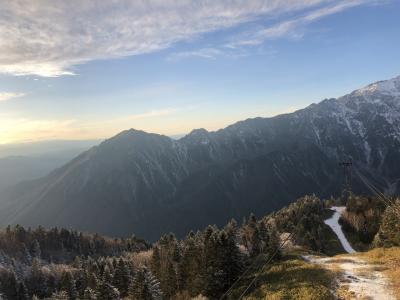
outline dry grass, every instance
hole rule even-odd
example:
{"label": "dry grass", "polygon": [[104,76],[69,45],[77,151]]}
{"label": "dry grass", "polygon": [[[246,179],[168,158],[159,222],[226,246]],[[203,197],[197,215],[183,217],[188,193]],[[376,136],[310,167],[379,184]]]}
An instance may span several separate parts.
{"label": "dry grass", "polygon": [[400,247],[394,247],[392,248],[377,248],[365,253],[360,254],[360,256],[368,261],[373,264],[377,264],[376,268],[380,268],[383,272],[391,281],[396,297],[400,300]]}
{"label": "dry grass", "polygon": [[[245,298],[247,300],[265,299],[284,300],[296,299],[301,300],[311,299],[320,300],[330,300],[334,298],[331,292],[337,274],[333,271],[325,269],[317,265],[309,263],[301,259],[293,257],[277,263],[263,273],[255,287],[251,290]],[[242,291],[240,287],[237,292]]]}
{"label": "dry grass", "polygon": [[130,253],[125,256],[134,264],[132,265],[134,265],[138,267],[140,266],[149,265],[152,256],[153,250],[150,249],[150,250],[138,252],[139,253]]}

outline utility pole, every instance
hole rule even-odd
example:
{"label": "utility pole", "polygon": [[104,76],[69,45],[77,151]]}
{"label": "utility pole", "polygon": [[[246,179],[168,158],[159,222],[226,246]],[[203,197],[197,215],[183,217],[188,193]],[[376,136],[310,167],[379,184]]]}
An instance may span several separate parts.
{"label": "utility pole", "polygon": [[353,161],[349,160],[347,161],[343,161],[338,164],[343,168],[344,174],[344,181],[342,189],[342,199],[345,201],[346,205],[348,201],[352,195],[352,162]]}

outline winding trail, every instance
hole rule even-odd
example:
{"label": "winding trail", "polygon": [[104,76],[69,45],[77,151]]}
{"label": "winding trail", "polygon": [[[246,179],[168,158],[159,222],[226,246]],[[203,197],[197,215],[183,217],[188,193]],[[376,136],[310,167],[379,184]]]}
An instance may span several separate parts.
{"label": "winding trail", "polygon": [[335,271],[339,271],[342,275],[338,278],[336,288],[334,292],[335,296],[339,299],[350,300],[357,299],[380,300],[397,300],[391,291],[389,282],[378,266],[369,263],[355,255],[356,251],[352,248],[349,242],[346,238],[338,221],[341,215],[345,211],[345,207],[332,207],[335,213],[330,219],[324,221],[335,233],[338,237],[344,249],[348,254],[333,257],[303,256],[306,260],[313,263],[322,265],[326,268]]}

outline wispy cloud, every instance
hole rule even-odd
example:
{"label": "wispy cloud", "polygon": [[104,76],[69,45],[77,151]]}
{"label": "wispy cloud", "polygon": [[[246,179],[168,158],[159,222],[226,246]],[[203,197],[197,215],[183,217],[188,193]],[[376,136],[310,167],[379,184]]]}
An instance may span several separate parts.
{"label": "wispy cloud", "polygon": [[340,1],[331,1],[329,4],[310,11],[300,16],[297,16],[291,19],[285,20],[277,23],[249,33],[244,36],[240,36],[226,46],[232,48],[236,48],[242,46],[252,46],[261,44],[268,40],[286,37],[297,39],[303,37],[303,30],[306,25],[319,20],[330,15],[338,13],[350,8],[351,8],[365,4],[377,3],[375,0],[344,0]]}
{"label": "wispy cloud", "polygon": [[0,72],[15,75],[60,76],[74,74],[74,66],[93,60],[115,58],[152,52],[167,48],[180,41],[192,39],[200,34],[232,27],[256,19],[261,16],[277,16],[281,14],[296,12],[325,3],[329,3],[333,0],[202,0],[183,1],[177,0],[160,0],[138,1],[122,0],[108,1],[86,0],[76,5],[76,1],[28,0],[0,1]]}
{"label": "wispy cloud", "polygon": [[190,51],[186,51],[178,52],[172,54],[166,59],[169,61],[176,61],[187,58],[196,57],[210,59],[215,59],[219,56],[223,55],[225,53],[221,50],[216,48],[202,48],[202,49]]}
{"label": "wispy cloud", "polygon": [[[125,117],[120,118],[117,120],[122,121],[131,121],[144,119],[151,118],[166,116],[173,114],[179,111],[179,109],[177,108],[166,108],[168,109],[154,110],[153,110],[139,114],[130,115]],[[110,122],[114,122],[116,120],[114,120]]]}
{"label": "wispy cloud", "polygon": [[0,102],[8,101],[12,99],[25,96],[25,94],[23,93],[6,92],[0,92]]}
{"label": "wispy cloud", "polygon": [[243,49],[232,49],[228,47],[222,47],[218,48],[202,48],[197,50],[177,52],[173,53],[167,57],[167,61],[174,62],[179,61],[183,59],[194,58],[198,58],[214,60],[220,57],[238,58],[248,56],[248,52]]}
{"label": "wispy cloud", "polygon": [[[254,49],[249,52],[249,47],[254,46],[258,46],[269,40],[282,38],[301,39],[304,35],[306,26],[323,18],[346,10],[358,6],[368,4],[381,4],[388,1],[384,0],[330,0],[322,2],[318,5],[311,5],[311,8],[285,15],[287,17],[279,18],[278,22],[260,28],[259,24],[254,25],[252,30],[247,30],[228,38],[229,42],[224,43],[210,47],[172,53],[166,59],[173,62],[188,58],[199,58],[215,60],[219,57],[226,57],[235,58],[247,56],[254,54]],[[264,54],[271,52],[260,51]]]}

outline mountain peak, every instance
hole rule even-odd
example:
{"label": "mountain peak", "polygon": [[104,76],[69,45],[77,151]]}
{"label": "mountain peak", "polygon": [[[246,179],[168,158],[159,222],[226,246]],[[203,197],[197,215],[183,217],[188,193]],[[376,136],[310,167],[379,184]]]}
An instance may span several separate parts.
{"label": "mountain peak", "polygon": [[376,94],[376,93],[385,95],[400,96],[400,76],[387,80],[379,81],[368,85],[354,92],[355,94],[360,96],[364,96],[372,94]]}
{"label": "mountain peak", "polygon": [[137,129],[132,128],[130,129],[122,131],[120,134],[117,135],[136,135],[149,134],[146,132],[141,130],[137,130]]}
{"label": "mountain peak", "polygon": [[203,137],[208,135],[209,133],[206,129],[202,128],[198,128],[200,129],[193,129],[188,135],[188,136]]}
{"label": "mountain peak", "polygon": [[145,138],[148,137],[159,137],[163,136],[158,134],[146,132],[142,130],[139,130],[131,128],[132,129],[125,130],[119,133],[110,139],[111,140],[124,140],[128,139],[128,140]]}

